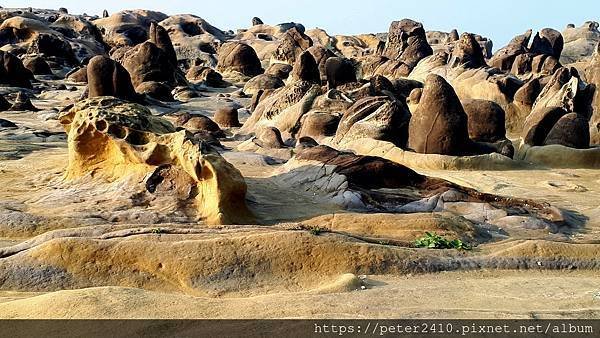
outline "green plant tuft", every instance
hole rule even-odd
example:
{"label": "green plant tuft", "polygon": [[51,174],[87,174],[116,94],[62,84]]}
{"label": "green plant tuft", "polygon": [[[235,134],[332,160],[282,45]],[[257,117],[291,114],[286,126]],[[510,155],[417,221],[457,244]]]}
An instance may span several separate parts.
{"label": "green plant tuft", "polygon": [[435,233],[426,232],[424,237],[415,240],[414,245],[420,248],[443,249],[471,250],[473,248],[468,244],[463,242],[459,239],[449,240]]}

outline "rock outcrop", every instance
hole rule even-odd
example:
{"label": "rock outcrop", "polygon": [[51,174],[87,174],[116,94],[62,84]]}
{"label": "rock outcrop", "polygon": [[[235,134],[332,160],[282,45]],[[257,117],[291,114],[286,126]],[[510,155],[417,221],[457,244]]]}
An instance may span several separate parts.
{"label": "rock outcrop", "polygon": [[72,108],[61,114],[60,121],[68,135],[69,161],[65,177],[70,180],[90,175],[96,179],[100,177],[107,180],[116,180],[138,175],[142,177],[154,172],[146,182],[146,188],[153,193],[163,181],[169,180],[176,183],[174,188],[189,191],[185,201],[194,205],[201,217],[211,224],[238,223],[248,221],[251,217],[245,203],[246,185],[239,171],[226,161],[217,153],[197,142],[184,130],[178,132],[173,125],[162,118],[153,116],[147,108],[133,103],[127,103],[111,97],[97,97],[76,103]]}

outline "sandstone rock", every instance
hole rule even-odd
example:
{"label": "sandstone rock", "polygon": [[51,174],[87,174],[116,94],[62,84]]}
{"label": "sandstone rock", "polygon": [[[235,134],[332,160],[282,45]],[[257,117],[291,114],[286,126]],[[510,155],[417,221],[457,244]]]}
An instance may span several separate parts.
{"label": "sandstone rock", "polygon": [[589,148],[590,142],[589,124],[586,118],[576,113],[568,113],[570,114],[563,115],[554,125],[547,135],[543,143],[544,145],[557,144],[573,148],[581,149],[585,149]]}
{"label": "sandstone rock", "polygon": [[408,136],[408,126],[411,116],[408,108],[398,101],[385,96],[378,97],[368,97],[358,100],[349,108],[344,113],[339,123],[339,126],[334,139],[334,143],[342,143],[361,138],[372,138],[378,140],[389,141],[400,147],[405,147]]}
{"label": "sandstone rock", "polygon": [[279,61],[292,65],[296,62],[296,60],[300,55],[303,52],[313,45],[313,40],[295,27],[293,27],[285,32],[276,50],[274,51],[273,58]]}
{"label": "sandstone rock", "polygon": [[481,100],[466,100],[461,103],[468,118],[468,128],[469,138],[474,141],[485,142],[489,142],[491,143],[506,139],[505,118],[505,113],[501,106],[491,101]]}
{"label": "sandstone rock", "polygon": [[203,81],[208,87],[223,88],[230,85],[225,81],[223,79],[222,75],[213,69],[209,67],[203,66],[193,66],[186,72],[186,79],[193,81]]}
{"label": "sandstone rock", "polygon": [[235,42],[226,42],[219,49],[218,56],[219,54],[217,70],[227,77],[230,74],[240,74],[244,76],[253,77],[262,73],[263,71],[260,61],[253,48],[246,44]]}
{"label": "sandstone rock", "polygon": [[300,122],[301,126],[297,136],[298,139],[306,137],[316,140],[320,140],[325,137],[334,136],[337,130],[338,125],[340,121],[340,116],[324,112],[309,112],[303,116]]}
{"label": "sandstone rock", "polygon": [[263,24],[263,22],[260,18],[256,17],[253,17],[252,20],[252,26],[261,25]]}
{"label": "sandstone rock", "polygon": [[292,70],[292,66],[288,64],[278,63],[273,63],[265,70],[265,74],[272,75],[279,78],[283,80],[287,79]]}
{"label": "sandstone rock", "polygon": [[169,60],[173,66],[177,67],[177,57],[170,38],[165,28],[161,26],[155,22],[151,22],[149,29],[149,41],[153,43],[164,52]]}
{"label": "sandstone rock", "polygon": [[469,147],[468,119],[459,99],[451,86],[441,77],[437,75],[431,74],[427,76],[418,106],[413,112],[409,128],[408,147],[419,153],[451,155],[458,155],[467,152]]}
{"label": "sandstone rock", "polygon": [[12,111],[39,111],[39,109],[34,106],[33,105],[28,95],[21,91],[19,92],[18,92],[14,102],[10,108],[9,110]]}
{"label": "sandstone rock", "polygon": [[102,96],[113,96],[121,99],[130,100],[134,100],[137,96],[133,87],[130,76],[126,69],[117,62],[105,56],[96,56],[90,60],[87,66],[87,75],[89,92],[87,97],[92,98]]}
{"label": "sandstone rock", "polygon": [[19,127],[14,123],[8,120],[0,118],[0,129],[15,129]]}
{"label": "sandstone rock", "polygon": [[498,68],[502,70],[507,71],[511,70],[513,62],[518,55],[526,53],[528,44],[531,37],[532,31],[528,30],[527,32],[521,35],[515,37],[510,41],[508,45],[502,48],[495,53],[489,61],[490,66]]}
{"label": "sandstone rock", "polygon": [[60,121],[68,135],[69,163],[65,175],[67,179],[76,179],[94,171],[94,179],[102,178],[110,180],[116,180],[132,175],[144,176],[159,166],[169,165],[182,171],[189,176],[196,186],[197,195],[188,196],[188,200],[194,204],[197,211],[209,224],[218,224],[247,222],[251,217],[245,203],[246,185],[239,171],[226,161],[217,153],[206,149],[191,139],[185,131],[176,131],[172,124],[161,118],[153,116],[145,107],[111,98],[102,97],[85,100],[77,103],[69,110],[60,115]]}
{"label": "sandstone rock", "polygon": [[253,95],[260,90],[270,90],[279,88],[285,85],[282,79],[278,77],[268,74],[261,74],[252,78],[245,84],[243,89],[244,93],[249,95]]}
{"label": "sandstone rock", "polygon": [[319,70],[318,65],[311,53],[308,50],[301,53],[297,58],[293,66],[292,72],[290,73],[290,77],[291,81],[305,81],[313,83],[320,84],[321,82],[321,78]]}
{"label": "sandstone rock", "polygon": [[326,62],[330,57],[334,57],[335,55],[331,50],[326,48],[321,45],[314,45],[306,50],[312,55],[318,66],[318,70],[320,74],[320,79],[323,84],[327,79],[326,66]]}
{"label": "sandstone rock", "polygon": [[178,76],[178,70],[171,62],[168,55],[160,48],[152,42],[147,41],[132,47],[123,47],[112,54],[114,58],[122,63],[123,67],[128,71],[131,77],[132,84],[136,87],[144,82],[151,81],[162,82],[173,87],[178,84],[182,84]]}
{"label": "sandstone rock", "polygon": [[433,54],[433,50],[427,41],[425,33],[422,24],[409,19],[404,19],[400,21],[395,21],[391,23],[389,30],[387,41],[385,46],[384,55],[391,59],[398,59],[407,65],[408,67],[413,68],[419,61],[425,57]]}
{"label": "sandstone rock", "polygon": [[53,74],[51,69],[47,62],[43,58],[39,56],[34,57],[26,58],[23,63],[24,67],[31,71],[35,75],[51,75]]}
{"label": "sandstone rock", "polygon": [[561,54],[560,61],[563,64],[567,64],[584,60],[589,58],[593,53],[600,40],[600,32],[598,29],[598,23],[593,21],[588,21],[579,27],[567,27],[562,33],[564,44],[563,50]]}
{"label": "sandstone rock", "polygon": [[140,94],[144,94],[149,96],[152,98],[163,101],[174,101],[173,95],[171,93],[171,87],[168,86],[160,82],[152,81],[143,82],[136,87],[136,92]]}
{"label": "sandstone rock", "polygon": [[256,137],[253,142],[263,148],[272,149],[277,149],[285,147],[284,143],[282,139],[281,132],[277,128],[273,127],[268,127],[260,127],[256,132]]}
{"label": "sandstone rock", "polygon": [[353,63],[350,59],[336,57],[332,57],[327,59],[325,66],[325,71],[327,80],[328,88],[331,89],[344,84],[357,81],[355,68]]}
{"label": "sandstone rock", "polygon": [[163,13],[146,10],[126,10],[111,14],[111,16],[92,21],[101,31],[104,42],[111,47],[134,46],[147,40],[149,27],[152,22],[161,22],[169,17]]}
{"label": "sandstone rock", "polygon": [[79,68],[75,68],[68,73],[67,72],[66,79],[70,81],[82,83],[86,83],[88,82],[87,75],[87,66],[86,66]]}
{"label": "sandstone rock", "polygon": [[20,59],[10,53],[5,52],[0,50],[0,60],[2,61],[0,64],[0,84],[6,84],[12,86],[26,88],[32,88],[30,80],[33,79],[33,74],[26,68],[24,66]]}
{"label": "sandstone rock", "polygon": [[58,58],[64,60],[66,64],[75,65],[79,63],[71,46],[68,42],[51,34],[39,34],[30,44],[28,50],[28,54],[36,54]]}
{"label": "sandstone rock", "polygon": [[214,120],[221,128],[225,128],[240,127],[241,125],[238,118],[238,109],[230,106],[226,106],[218,109],[214,115]]}

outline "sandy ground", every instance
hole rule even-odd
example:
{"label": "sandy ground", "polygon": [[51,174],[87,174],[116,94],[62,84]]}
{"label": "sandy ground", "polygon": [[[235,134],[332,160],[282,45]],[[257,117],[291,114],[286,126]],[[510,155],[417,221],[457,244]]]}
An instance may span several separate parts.
{"label": "sandy ground", "polygon": [[147,291],[132,288],[106,287],[70,290],[41,294],[5,292],[1,294],[0,314],[5,318],[271,318],[515,318],[597,318],[600,314],[600,278],[596,272],[503,271],[478,271],[474,272],[454,272],[407,276],[367,276],[367,290],[325,294],[310,292],[272,294],[246,298],[207,298]]}

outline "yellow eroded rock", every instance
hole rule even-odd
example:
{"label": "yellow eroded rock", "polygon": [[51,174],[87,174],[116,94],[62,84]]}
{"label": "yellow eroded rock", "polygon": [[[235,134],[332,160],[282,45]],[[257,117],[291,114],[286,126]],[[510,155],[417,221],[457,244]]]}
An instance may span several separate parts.
{"label": "yellow eroded rock", "polygon": [[251,214],[245,203],[247,186],[240,172],[217,153],[206,150],[185,130],[177,131],[171,123],[161,117],[153,116],[149,110],[143,106],[119,100],[113,97],[97,97],[78,102],[69,110],[61,114],[60,121],[68,135],[69,161],[65,175],[66,179],[74,179],[88,175],[110,181],[132,176],[145,177],[159,166],[169,165],[183,170],[195,183],[197,190],[194,203],[200,214],[210,224],[246,223],[252,220]]}

